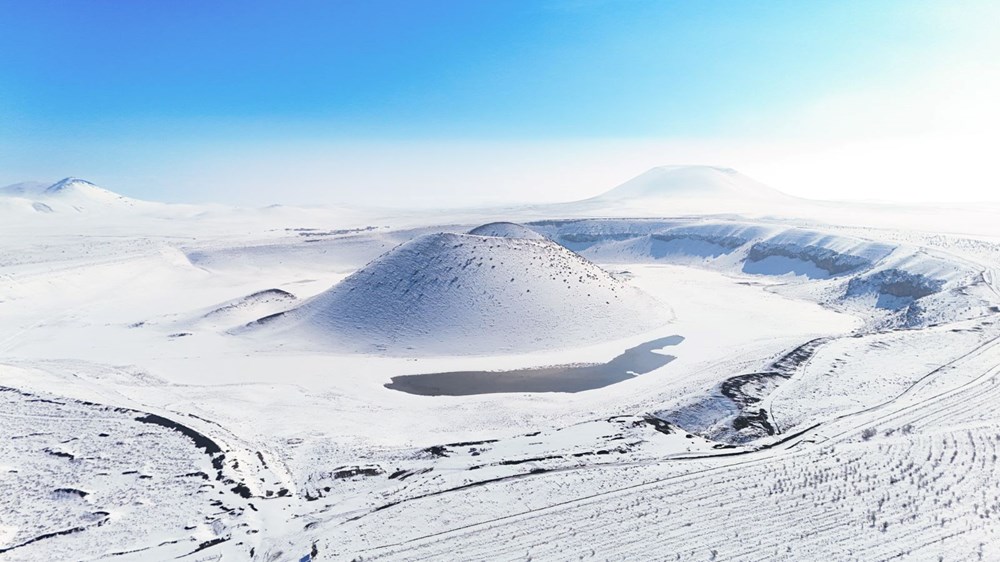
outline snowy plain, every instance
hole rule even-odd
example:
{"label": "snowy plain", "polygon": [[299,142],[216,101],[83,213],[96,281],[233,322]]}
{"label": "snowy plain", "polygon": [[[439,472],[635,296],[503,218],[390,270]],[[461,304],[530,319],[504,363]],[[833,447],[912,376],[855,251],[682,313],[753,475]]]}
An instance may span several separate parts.
{"label": "snowy plain", "polygon": [[[564,204],[417,213],[404,210],[170,205],[128,199],[82,180],[17,184],[0,193],[0,560],[74,559],[93,560],[470,560],[666,559],[689,560],[945,560],[1000,559],[1000,485],[995,473],[1000,400],[1000,231],[995,207],[933,208],[818,202],[787,197],[724,167],[657,167],[600,197]],[[546,392],[410,393],[395,380],[455,381],[457,373],[483,380],[538,376],[545,370]],[[582,388],[568,383],[581,368],[608,379]],[[648,370],[615,359],[635,348],[643,348]]]}

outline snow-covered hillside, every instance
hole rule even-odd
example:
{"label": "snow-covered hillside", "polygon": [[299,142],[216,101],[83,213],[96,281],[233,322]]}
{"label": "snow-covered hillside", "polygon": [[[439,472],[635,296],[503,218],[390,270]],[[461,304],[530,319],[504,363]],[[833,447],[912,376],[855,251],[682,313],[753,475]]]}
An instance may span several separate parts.
{"label": "snow-covered hillside", "polygon": [[782,280],[780,285],[771,289],[831,306],[859,310],[876,326],[926,326],[943,320],[975,317],[990,309],[993,292],[983,280],[980,270],[963,259],[904,244],[894,244],[866,239],[840,232],[785,226],[768,222],[701,220],[576,219],[555,221],[537,221],[527,225],[540,233],[598,263],[675,263]]}
{"label": "snow-covered hillside", "polygon": [[255,332],[283,333],[282,338],[304,337],[329,350],[376,352],[404,355],[496,354],[575,346],[642,333],[669,321],[670,309],[568,250],[546,240],[442,233],[421,236],[388,252],[327,291],[291,311],[261,319],[250,328]]}

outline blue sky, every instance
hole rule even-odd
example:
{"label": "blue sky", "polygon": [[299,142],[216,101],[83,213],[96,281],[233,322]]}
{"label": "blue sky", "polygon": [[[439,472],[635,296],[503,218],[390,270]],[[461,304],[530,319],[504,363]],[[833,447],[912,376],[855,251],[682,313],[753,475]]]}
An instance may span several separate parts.
{"label": "blue sky", "polygon": [[384,198],[464,200],[517,198],[520,194],[552,199],[591,194],[654,165],[676,163],[677,157],[747,167],[789,191],[809,192],[808,158],[862,143],[977,133],[975,120],[940,107],[990,106],[980,98],[996,86],[997,45],[989,25],[999,13],[991,2],[859,1],[641,1],[560,0],[527,2],[313,1],[284,2],[186,1],[155,2],[0,0],[0,20],[8,23],[0,37],[0,183],[78,174],[130,195],[166,200],[225,200],[258,204],[286,196],[295,200],[376,202]]}

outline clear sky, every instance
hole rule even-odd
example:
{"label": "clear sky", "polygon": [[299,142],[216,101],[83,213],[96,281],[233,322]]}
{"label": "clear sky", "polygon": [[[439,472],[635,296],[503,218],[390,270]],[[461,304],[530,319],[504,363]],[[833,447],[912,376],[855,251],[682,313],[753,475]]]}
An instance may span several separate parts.
{"label": "clear sky", "polygon": [[243,1],[0,0],[0,184],[75,175],[135,197],[170,201],[423,203],[571,199],[593,195],[659,164],[705,163],[731,166],[785,191],[806,196],[920,200],[1000,198],[996,156],[1000,126],[1000,3],[992,0],[685,1],[653,0],[417,1],[362,0],[265,2]]}

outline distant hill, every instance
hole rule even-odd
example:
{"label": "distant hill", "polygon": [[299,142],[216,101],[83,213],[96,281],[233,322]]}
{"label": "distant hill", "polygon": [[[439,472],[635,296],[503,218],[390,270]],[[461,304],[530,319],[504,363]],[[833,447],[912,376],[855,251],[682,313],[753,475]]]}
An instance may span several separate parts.
{"label": "distant hill", "polygon": [[768,214],[784,207],[801,206],[803,201],[762,184],[730,168],[698,165],[656,167],[604,193],[587,199],[539,207],[536,212],[541,215],[588,216],[625,216],[640,217],[739,213]]}
{"label": "distant hill", "polygon": [[544,239],[545,237],[537,232],[523,225],[509,222],[493,222],[477,227],[469,231],[470,235],[528,239]]}
{"label": "distant hill", "polygon": [[26,210],[47,213],[58,213],[62,212],[81,213],[100,210],[133,208],[137,206],[154,204],[126,197],[79,178],[69,177],[50,185],[38,182],[23,182],[0,188],[0,197],[18,201],[7,201],[5,206],[21,207]]}
{"label": "distant hill", "polygon": [[764,199],[783,198],[787,196],[730,168],[707,166],[663,166],[654,168],[591,200],[615,201],[645,199],[678,198],[745,198]]}

